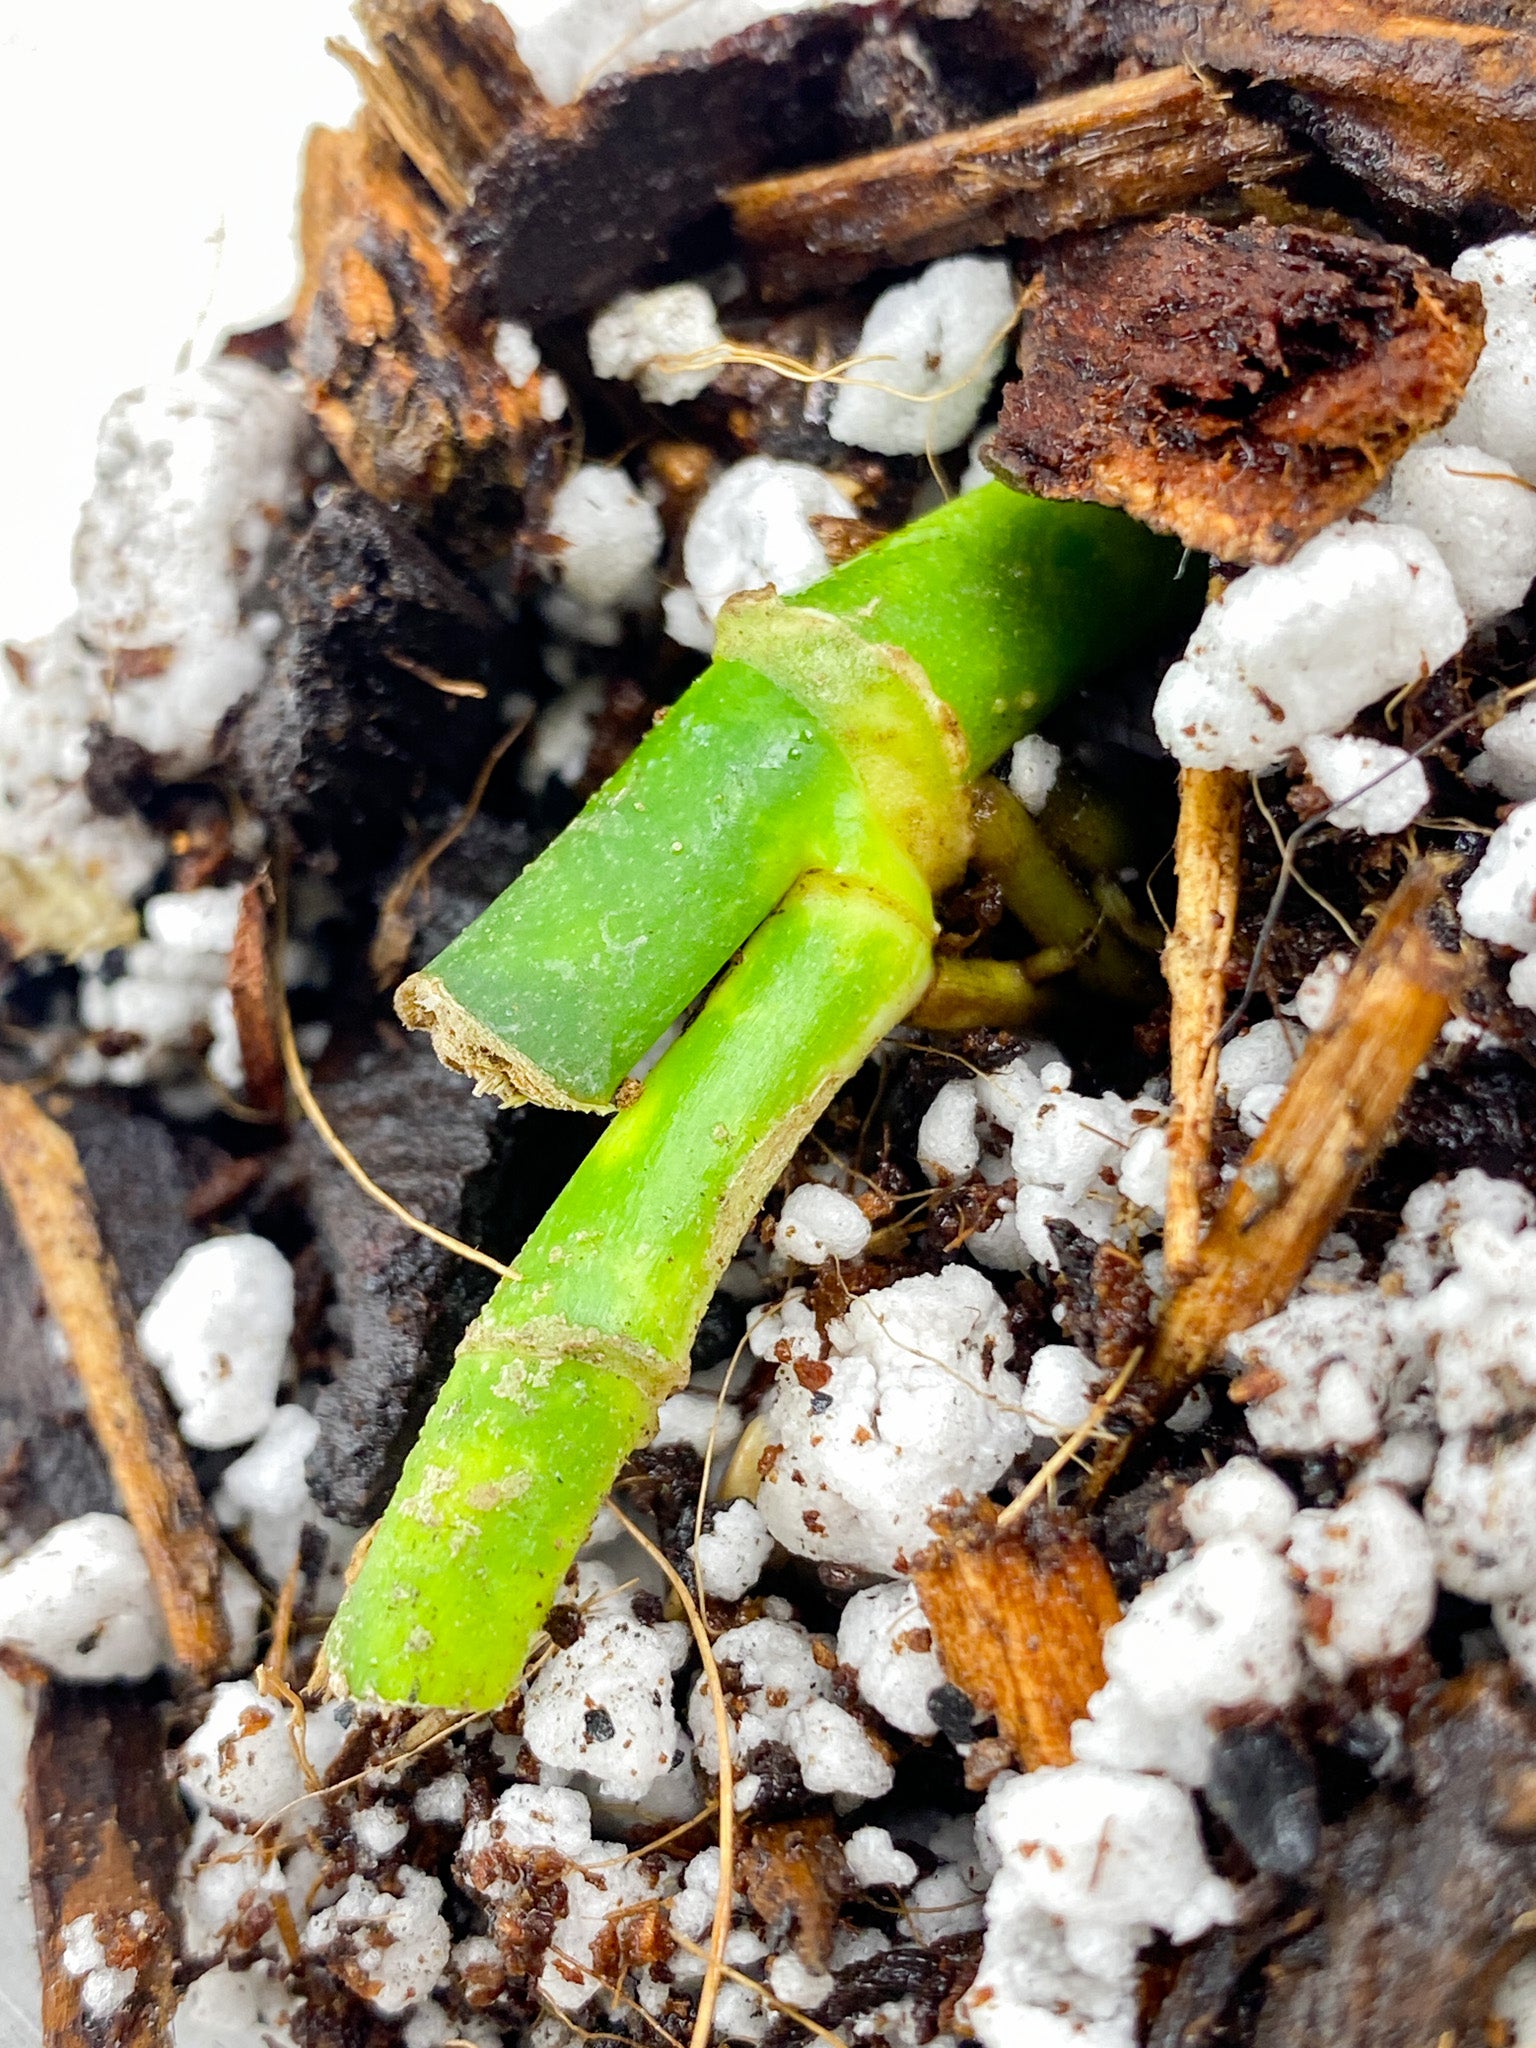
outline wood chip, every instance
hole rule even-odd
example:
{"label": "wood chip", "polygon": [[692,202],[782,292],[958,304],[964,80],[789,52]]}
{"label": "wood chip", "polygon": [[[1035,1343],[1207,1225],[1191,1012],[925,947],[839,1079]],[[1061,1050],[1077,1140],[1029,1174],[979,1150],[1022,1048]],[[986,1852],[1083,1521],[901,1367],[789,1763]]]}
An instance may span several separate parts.
{"label": "wood chip", "polygon": [[1443,425],[1455,411],[1483,346],[1481,294],[1406,248],[1300,225],[1251,220],[1228,226],[1180,213],[1052,248],[1022,312],[1018,381],[1009,386],[984,459],[997,474],[1035,495],[1108,504],[1227,563],[1282,562],[1322,528],[1363,503],[1415,437]]}
{"label": "wood chip", "polygon": [[499,8],[482,0],[358,0],[353,12],[377,56],[374,62],[340,41],[327,46],[352,70],[372,111],[447,208],[465,204],[477,169],[515,122],[541,100],[519,57],[512,28]]}
{"label": "wood chip", "polygon": [[1087,1483],[1086,1498],[1098,1498],[1138,1435],[1178,1404],[1234,1335],[1278,1311],[1308,1270],[1324,1237],[1334,1227],[1382,1146],[1418,1068],[1433,1047],[1468,973],[1437,863],[1427,860],[1413,866],[1393,894],[1344,981],[1329,1019],[1309,1040],[1278,1106],[1244,1163],[1204,1243],[1198,1276],[1170,1300],[1145,1367],[1111,1416]]}
{"label": "wood chip", "polygon": [[752,1829],[736,1856],[738,1880],[754,1910],[768,1926],[787,1923],[795,1955],[811,1971],[827,1967],[842,1901],[857,1890],[831,1815],[817,1815],[809,1818],[766,1824]]}
{"label": "wood chip", "polygon": [[308,145],[301,212],[302,279],[291,324],[295,365],[305,382],[306,403],[357,484],[386,503],[433,514],[437,528],[475,554],[506,543],[521,522],[521,496],[535,480],[553,477],[558,428],[541,417],[542,370],[516,388],[491,354],[489,330],[461,320],[454,309],[455,276],[439,236],[441,221],[397,147],[366,109],[347,131],[315,129]]}
{"label": "wood chip", "polygon": [[1180,776],[1180,810],[1174,853],[1178,890],[1175,926],[1162,955],[1171,1001],[1170,1040],[1173,1111],[1169,1133],[1169,1177],[1163,1244],[1167,1271],[1177,1283],[1193,1276],[1198,1263],[1204,1203],[1219,1182],[1210,1155],[1217,1086],[1217,1043],[1226,1004],[1225,974],[1236,929],[1241,868],[1241,827],[1244,781],[1236,771],[1185,769]]}
{"label": "wood chip", "polygon": [[1035,242],[1166,211],[1227,184],[1267,181],[1297,160],[1279,127],[1233,110],[1225,96],[1182,64],[1163,71],[1055,97],[993,121],[819,168],[739,186],[727,198],[762,297],[779,302],[855,281],[875,270],[1015,240]]}
{"label": "wood chip", "polygon": [[1421,0],[1417,7],[1394,0],[1141,0],[1126,13],[1116,42],[1157,63],[1182,61],[1285,85],[1290,117],[1344,168],[1396,201],[1449,216],[1471,208],[1488,224],[1472,231],[1481,240],[1500,219],[1536,220],[1536,21],[1521,0]]}
{"label": "wood chip", "polygon": [[204,1684],[218,1676],[228,1655],[228,1636],[219,1596],[218,1538],[156,1376],[138,1351],[134,1318],[114,1263],[103,1244],[90,1192],[74,1142],[22,1086],[0,1086],[0,1178],[50,1312],[65,1335],[96,1434],[144,1553],[176,1661],[190,1677]]}
{"label": "wood chip", "polygon": [[[42,1976],[43,2041],[50,2048],[161,2048],[170,2038],[178,1939],[169,1909],[186,1820],[164,1767],[166,1734],[162,1714],[146,1691],[50,1685],[43,1690],[29,1754],[25,1800],[32,1898]],[[131,1986],[120,1979],[95,1982],[97,1993],[123,1993],[121,2004],[107,2017],[93,2019],[84,2004],[94,1986],[91,1972],[76,1974],[63,1966],[67,1928],[85,1918],[102,1952],[104,1970],[134,1972]]]}
{"label": "wood chip", "polygon": [[242,895],[227,976],[245,1079],[245,1098],[252,1110],[275,1121],[282,1117],[285,1099],[283,1061],[272,1004],[267,952],[267,917],[265,885],[258,881],[248,885]]}
{"label": "wood chip", "polygon": [[1070,1728],[1105,1681],[1102,1638],[1120,1617],[1120,1606],[1106,1567],[1090,1538],[1074,1519],[1038,1507],[1015,1528],[999,1529],[996,1506],[984,1499],[933,1518],[938,1540],[914,1562],[912,1574],[946,1674],[982,1715],[995,1714],[1001,1736],[1023,1769],[1071,1763]]}

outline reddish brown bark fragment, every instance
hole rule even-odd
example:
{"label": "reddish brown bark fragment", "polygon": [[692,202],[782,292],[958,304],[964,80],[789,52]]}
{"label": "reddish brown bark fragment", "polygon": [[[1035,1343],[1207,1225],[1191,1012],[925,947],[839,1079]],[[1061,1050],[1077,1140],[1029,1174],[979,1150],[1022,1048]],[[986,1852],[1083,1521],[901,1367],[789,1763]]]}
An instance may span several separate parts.
{"label": "reddish brown bark fragment", "polygon": [[736,1877],[756,1913],[769,1926],[788,1918],[794,1952],[808,1969],[826,1969],[842,1901],[856,1889],[831,1815],[820,1815],[805,1819],[774,1823],[754,1828],[737,1854]]}
{"label": "reddish brown bark fragment", "polygon": [[1387,0],[1145,0],[1124,10],[1118,42],[1157,62],[1187,61],[1292,87],[1290,113],[1337,162],[1394,200],[1448,215],[1475,208],[1485,221],[1536,219],[1536,24],[1527,8],[1497,0],[1426,0],[1404,7]]}
{"label": "reddish brown bark fragment", "polygon": [[540,416],[542,372],[517,388],[493,358],[488,327],[459,321],[453,307],[455,278],[439,237],[440,219],[410,173],[405,159],[374,116],[366,110],[348,131],[315,130],[306,160],[301,222],[303,277],[292,323],[296,365],[305,379],[309,408],[355,480],[377,498],[438,516],[471,549],[507,539],[520,523],[522,493],[548,464],[557,430]]}
{"label": "reddish brown bark fragment", "polygon": [[1103,1559],[1078,1523],[1039,1508],[1015,1529],[998,1530],[998,1510],[986,1499],[934,1519],[938,1542],[916,1560],[912,1572],[946,1674],[982,1715],[995,1714],[1001,1735],[1023,1769],[1071,1762],[1070,1728],[1105,1681],[1101,1640],[1120,1617],[1119,1603]]}
{"label": "reddish brown bark fragment", "polygon": [[1049,255],[1024,317],[1016,381],[985,457],[998,476],[1038,495],[1113,504],[1195,548],[1232,562],[1283,562],[1311,535],[1364,501],[1411,440],[1449,419],[1482,350],[1481,295],[1402,248],[1257,221],[1225,228],[1186,215],[1067,245]]}
{"label": "reddish brown bark fragment", "polygon": [[284,1074],[273,1011],[266,952],[267,918],[263,885],[258,882],[248,885],[242,896],[227,976],[245,1079],[245,1097],[251,1108],[275,1120],[282,1116],[284,1101]]}
{"label": "reddish brown bark fragment", "polygon": [[765,299],[781,301],[855,281],[883,266],[911,263],[1015,239],[1033,242],[1165,211],[1225,185],[1266,181],[1296,158],[1279,127],[1234,110],[1225,96],[1182,65],[1170,69],[1053,98],[987,123],[819,168],[739,187],[729,196],[735,224]]}
{"label": "reddish brown bark fragment", "polygon": [[[168,1908],[186,1822],[164,1767],[165,1731],[161,1710],[142,1692],[49,1685],[44,1689],[28,1758],[26,1806],[32,1898],[42,1976],[44,2048],[158,2048],[170,2038],[177,1939]],[[63,1968],[64,1929],[88,1915],[108,1968],[135,1972],[135,1980],[119,2008],[106,2023],[90,2020],[81,2007],[86,1979]]]}

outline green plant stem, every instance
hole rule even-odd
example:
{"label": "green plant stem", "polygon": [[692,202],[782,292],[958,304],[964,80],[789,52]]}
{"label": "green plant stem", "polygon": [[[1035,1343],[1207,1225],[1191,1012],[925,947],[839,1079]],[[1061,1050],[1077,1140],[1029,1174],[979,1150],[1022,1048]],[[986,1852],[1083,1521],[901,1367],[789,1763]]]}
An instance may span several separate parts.
{"label": "green plant stem", "polygon": [[1156,966],[1141,957],[1113,927],[1051,849],[1040,828],[1017,798],[995,778],[985,777],[971,791],[976,864],[999,883],[1007,907],[1041,947],[1071,955],[1080,982],[1096,994],[1120,1004],[1143,1007],[1153,999],[1158,985]]}
{"label": "green plant stem", "polygon": [[396,999],[407,1024],[432,1030],[440,1055],[510,1103],[531,1097],[560,1106],[606,1110],[635,1062],[733,954],[801,872],[860,874],[890,868],[888,844],[895,839],[912,865],[901,891],[911,902],[958,879],[968,848],[968,827],[957,792],[1059,700],[1199,603],[1199,577],[1175,577],[1178,549],[1111,510],[1031,499],[991,483],[902,530],[786,604],[738,600],[721,616],[718,658],[562,836]]}
{"label": "green plant stem", "polygon": [[[1111,511],[1034,501],[988,485],[871,549],[791,604],[748,595],[721,614],[717,660],[561,838],[398,999],[402,1017],[431,1028],[441,1055],[505,1098],[607,1108],[633,1063],[743,944],[744,952],[588,1156],[470,1332],[326,1641],[331,1681],[346,1691],[451,1708],[493,1708],[516,1683],[530,1639],[624,1459],[651,1431],[658,1403],[686,1377],[691,1339],[717,1280],[773,1182],[825,1103],[933,979],[933,890],[959,880],[972,846],[968,783],[1062,695],[1200,603],[1199,578],[1176,582],[1177,549]],[[1018,890],[1052,884],[1037,938],[1118,988],[1123,948],[1041,842],[1041,860],[1014,861]]]}
{"label": "green plant stem", "polygon": [[652,1432],[657,1403],[686,1379],[691,1339],[718,1279],[771,1184],[831,1096],[918,997],[931,975],[931,930],[881,894],[838,877],[815,876],[798,883],[653,1072],[640,1099],[615,1117],[470,1331],[326,1643],[331,1678],[352,1693],[458,1709],[497,1706],[516,1682],[531,1639],[622,1461]]}
{"label": "green plant stem", "polygon": [[1048,989],[1033,979],[1021,961],[963,956],[941,956],[936,960],[933,979],[907,1021],[920,1029],[955,1032],[986,1026],[1017,1028],[1041,1021],[1053,1004]]}

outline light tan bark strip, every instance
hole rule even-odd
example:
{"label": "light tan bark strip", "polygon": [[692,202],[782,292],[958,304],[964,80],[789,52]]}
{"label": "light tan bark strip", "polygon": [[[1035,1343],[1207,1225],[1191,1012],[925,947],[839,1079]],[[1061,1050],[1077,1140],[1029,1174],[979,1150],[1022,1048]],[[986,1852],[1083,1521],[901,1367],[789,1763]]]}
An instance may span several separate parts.
{"label": "light tan bark strip", "polygon": [[1180,809],[1175,848],[1178,894],[1175,926],[1162,955],[1171,1001],[1170,1042],[1173,1115],[1169,1139],[1169,1180],[1163,1246],[1168,1273],[1177,1280],[1191,1279],[1198,1268],[1204,1199],[1216,1183],[1210,1157],[1217,1079],[1217,1041],[1226,1008],[1226,973],[1235,934],[1241,873],[1240,840],[1244,780],[1236,771],[1185,769],[1180,776]]}
{"label": "light tan bark strip", "polygon": [[93,1202],[74,1142],[22,1086],[0,1086],[0,1178],[50,1311],[67,1340],[92,1423],[150,1572],[176,1662],[201,1684],[219,1676],[228,1655],[228,1637],[219,1595],[219,1552],[216,1531],[167,1408],[158,1380],[138,1350],[134,1319],[116,1268],[101,1238]]}
{"label": "light tan bark strip", "polygon": [[1308,1042],[1281,1101],[1244,1163],[1204,1243],[1199,1275],[1171,1298],[1146,1365],[1111,1418],[1087,1484],[1087,1497],[1098,1498],[1137,1436],[1177,1405],[1233,1335],[1279,1310],[1307,1272],[1325,1235],[1335,1226],[1386,1139],[1415,1075],[1449,1017],[1468,971],[1436,863],[1423,860],[1410,869],[1388,902],[1340,989],[1331,1016]]}
{"label": "light tan bark strip", "polygon": [[735,227],[764,297],[781,301],[855,281],[879,267],[920,261],[1017,239],[1034,242],[1168,211],[1218,187],[1269,180],[1298,160],[1280,127],[1233,110],[1225,96],[1185,65],[1045,99],[993,121],[817,168],[762,179],[727,193]]}

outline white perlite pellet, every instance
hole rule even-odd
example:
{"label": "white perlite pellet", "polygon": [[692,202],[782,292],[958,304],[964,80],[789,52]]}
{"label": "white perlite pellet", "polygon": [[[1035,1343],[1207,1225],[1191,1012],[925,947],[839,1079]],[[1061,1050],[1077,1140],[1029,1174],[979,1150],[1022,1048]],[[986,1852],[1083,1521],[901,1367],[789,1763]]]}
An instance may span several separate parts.
{"label": "white perlite pellet", "polygon": [[1310,779],[1324,792],[1333,807],[1328,822],[1340,830],[1358,830],[1374,836],[1404,831],[1428,804],[1430,792],[1425,768],[1403,749],[1366,738],[1317,736],[1304,741],[1302,751]]}
{"label": "white perlite pellet", "polygon": [[644,292],[626,292],[610,303],[593,321],[588,334],[588,350],[594,373],[604,379],[626,379],[635,383],[642,398],[652,403],[673,404],[697,397],[717,375],[718,364],[689,368],[667,367],[668,359],[685,358],[719,348],[723,338],[712,297],[701,283],[683,282]]}
{"label": "white perlite pellet", "polygon": [[217,1449],[251,1442],[274,1417],[294,1314],[293,1270],[271,1242],[248,1233],[208,1240],[184,1253],[141,1317],[138,1335],[143,1354],[160,1372],[178,1412],[181,1435],[197,1447]]}
{"label": "white perlite pellet", "polygon": [[1506,459],[1527,481],[1536,482],[1536,235],[1511,235],[1463,252],[1451,268],[1457,279],[1475,282],[1483,293],[1486,341],[1458,411],[1444,431],[1446,442],[1471,445]]}
{"label": "white perlite pellet", "polygon": [[870,1240],[871,1224],[852,1197],[813,1180],[796,1188],[785,1198],[775,1239],[775,1248],[802,1264],[817,1265],[833,1260],[858,1258]]}
{"label": "white perlite pellet", "polygon": [[713,624],[724,602],[736,593],[772,585],[780,595],[792,595],[827,575],[831,563],[809,520],[814,516],[849,517],[851,502],[827,476],[809,465],[755,455],[731,466],[712,484],[693,513],[684,542],[683,559],[687,588],[668,593],[665,609],[668,632],[685,644],[708,652],[713,646]]}
{"label": "white perlite pellet", "polygon": [[300,397],[279,378],[248,360],[227,358],[122,396],[100,427],[94,488],[83,509],[73,551],[80,638],[116,669],[107,711],[110,730],[138,742],[180,775],[208,765],[218,727],[227,712],[260,682],[279,622],[274,612],[256,607],[275,535],[302,495],[298,460],[307,428]]}
{"label": "white perlite pellet", "polygon": [[1312,735],[1339,733],[1368,703],[1437,669],[1462,647],[1468,627],[1449,572],[1428,538],[1412,527],[1361,520],[1333,525],[1306,543],[1286,565],[1253,567],[1208,606],[1185,653],[1164,678],[1155,707],[1155,726],[1164,745],[1185,767],[1266,769]]}
{"label": "white perlite pellet", "polygon": [[1012,270],[1006,259],[963,254],[931,263],[919,276],[882,292],[867,315],[855,354],[861,360],[838,389],[828,417],[828,430],[836,440],[886,455],[942,453],[968,439],[1004,360],[1006,335],[1015,309]]}
{"label": "white perlite pellet", "polygon": [[136,1534],[124,1518],[95,1512],[60,1524],[0,1569],[0,1639],[42,1663],[60,1677],[77,1683],[140,1682],[168,1659],[168,1646],[158,1603]]}

